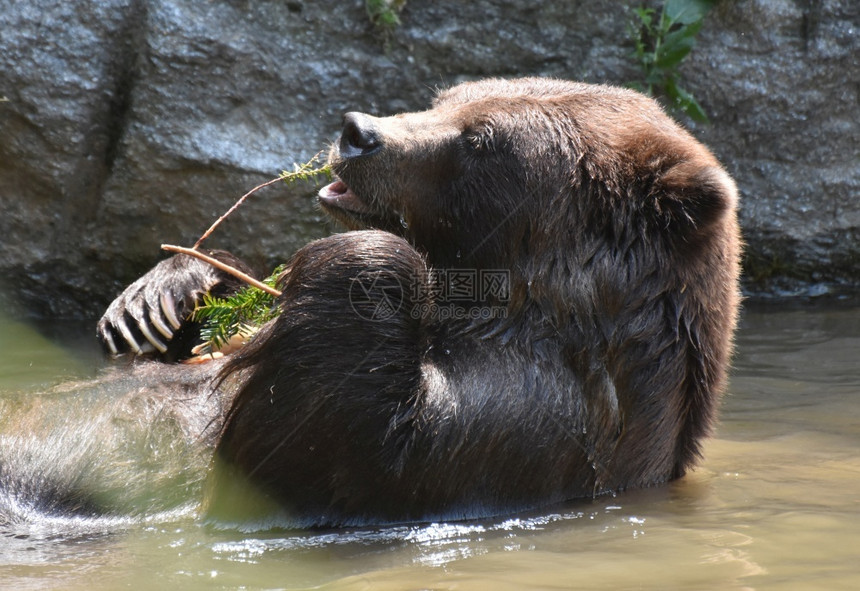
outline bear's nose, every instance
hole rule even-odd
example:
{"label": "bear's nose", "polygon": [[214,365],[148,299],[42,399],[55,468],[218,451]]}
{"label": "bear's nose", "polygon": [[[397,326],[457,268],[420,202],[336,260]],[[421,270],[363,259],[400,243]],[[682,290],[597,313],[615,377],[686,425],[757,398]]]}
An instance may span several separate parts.
{"label": "bear's nose", "polygon": [[344,115],[344,124],[339,146],[340,155],[345,158],[368,155],[379,150],[382,144],[380,136],[375,126],[374,118],[363,113],[351,112]]}

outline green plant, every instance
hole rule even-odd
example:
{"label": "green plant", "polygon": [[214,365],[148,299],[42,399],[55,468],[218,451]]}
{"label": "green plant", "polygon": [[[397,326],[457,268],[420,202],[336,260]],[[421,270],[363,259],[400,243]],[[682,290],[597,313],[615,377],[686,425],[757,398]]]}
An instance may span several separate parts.
{"label": "green plant", "polygon": [[[278,316],[280,312],[275,296],[253,286],[247,286],[228,298],[219,298],[206,294],[194,311],[192,317],[194,321],[203,323],[201,330],[201,338],[204,342],[204,347],[198,352],[207,353],[221,349],[236,335],[244,337],[252,335],[262,325]],[[278,278],[286,266],[282,264],[263,282],[274,289]]]}
{"label": "green plant", "polygon": [[217,226],[251,195],[259,189],[279,181],[289,184],[305,181],[317,181],[321,176],[331,180],[332,174],[329,164],[319,164],[322,153],[318,153],[306,163],[293,165],[293,171],[283,171],[278,177],[256,187],[244,195],[203,234],[192,249],[163,245],[164,249],[196,256],[242,279],[251,283],[229,298],[220,298],[205,294],[193,313],[193,320],[202,323],[201,338],[204,342],[202,346],[195,349],[195,353],[211,353],[225,347],[234,336],[249,337],[261,326],[278,315],[277,296],[276,282],[286,266],[282,265],[275,269],[271,275],[260,283],[231,267],[221,264],[197,251],[197,247],[214,231]]}
{"label": "green plant", "polygon": [[278,179],[288,184],[305,181],[317,181],[320,176],[324,177],[330,181],[332,178],[332,173],[330,165],[326,163],[319,164],[323,152],[319,152],[308,161],[302,164],[293,163],[293,171],[282,171]]}
{"label": "green plant", "polygon": [[399,16],[406,3],[406,0],[365,0],[365,6],[370,22],[382,32],[384,37],[387,42],[394,29],[401,23]]}
{"label": "green plant", "polygon": [[635,45],[633,55],[643,73],[643,81],[632,82],[632,86],[645,93],[664,97],[671,108],[685,113],[695,121],[708,122],[708,117],[694,97],[678,84],[679,75],[677,70],[680,64],[695,46],[697,34],[701,28],[705,17],[714,4],[716,0],[667,0],[658,14],[654,8],[643,6],[633,9],[634,21],[630,28],[630,33]]}

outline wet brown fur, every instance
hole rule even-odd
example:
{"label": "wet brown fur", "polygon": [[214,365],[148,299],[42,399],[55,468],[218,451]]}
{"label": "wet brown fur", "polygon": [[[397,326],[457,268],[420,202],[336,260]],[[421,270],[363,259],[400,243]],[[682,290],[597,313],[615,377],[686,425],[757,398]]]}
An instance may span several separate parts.
{"label": "wet brown fur", "polygon": [[[470,82],[440,93],[429,111],[382,118],[362,117],[363,132],[379,141],[379,150],[344,157],[344,140],[332,150],[333,170],[367,205],[361,215],[333,207],[328,211],[352,229],[378,228],[329,237],[299,251],[283,286],[284,314],[232,362],[231,370],[249,375],[232,407],[218,449],[219,456],[255,482],[300,525],[334,525],[481,517],[663,482],[682,476],[697,460],[701,439],[710,432],[726,377],[738,307],[739,236],[735,185],[711,153],[647,98],[629,90],[542,79]],[[506,319],[448,320],[411,316],[415,303],[407,286],[430,269],[502,269],[511,272],[511,300],[482,303],[506,307]],[[384,320],[366,320],[351,307],[349,292],[356,275],[376,271],[404,287],[404,301],[396,314]]]}

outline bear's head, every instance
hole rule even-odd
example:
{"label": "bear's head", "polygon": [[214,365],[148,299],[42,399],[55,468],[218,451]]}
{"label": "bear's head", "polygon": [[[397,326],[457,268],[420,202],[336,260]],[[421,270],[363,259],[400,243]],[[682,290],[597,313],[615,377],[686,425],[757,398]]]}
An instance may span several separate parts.
{"label": "bear's head", "polygon": [[338,180],[320,191],[322,208],[351,229],[377,228],[403,236],[420,251],[434,268],[509,269],[513,302],[534,302],[560,322],[566,322],[572,306],[583,304],[608,312],[654,292],[681,291],[694,284],[707,291],[711,282],[719,282],[722,294],[734,289],[736,267],[716,262],[737,259],[736,192],[733,182],[706,148],[671,120],[652,99],[626,89],[548,79],[530,78],[515,80],[492,79],[461,84],[438,94],[430,110],[381,118],[359,113],[347,113],[340,139],[334,145],[329,158]]}
{"label": "bear's head", "polygon": [[406,237],[435,266],[508,267],[531,229],[546,212],[548,194],[569,188],[571,130],[563,131],[556,126],[569,124],[569,114],[544,112],[539,97],[533,94],[525,83],[497,81],[462,85],[438,95],[431,110],[380,118],[358,113],[347,113],[342,134],[332,149],[331,162],[339,181],[321,190],[320,201],[326,211],[352,229],[374,227]]}

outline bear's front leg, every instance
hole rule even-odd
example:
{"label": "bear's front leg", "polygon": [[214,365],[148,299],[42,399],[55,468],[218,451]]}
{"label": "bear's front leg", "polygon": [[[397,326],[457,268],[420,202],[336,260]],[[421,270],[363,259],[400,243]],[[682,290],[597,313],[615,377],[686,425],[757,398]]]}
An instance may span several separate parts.
{"label": "bear's front leg", "polygon": [[224,372],[225,381],[239,385],[216,451],[225,471],[215,470],[209,513],[219,519],[246,519],[247,489],[238,485],[244,478],[289,514],[289,523],[302,526],[373,521],[390,510],[390,500],[378,492],[398,488],[398,468],[409,452],[416,402],[419,397],[422,352],[426,348],[425,321],[415,310],[416,282],[426,282],[428,273],[423,257],[403,239],[384,231],[361,231],[335,235],[307,245],[292,258],[290,275],[281,285],[280,316],[260,330],[251,342],[234,355]]}
{"label": "bear's front leg", "polygon": [[[199,323],[191,321],[191,314],[202,297],[208,293],[221,297],[232,295],[244,285],[240,280],[194,257],[180,254],[160,262],[151,270],[126,288],[110,305],[98,323],[97,335],[105,351],[114,356],[128,353],[151,356],[162,361],[175,361],[189,357],[194,346],[199,343]],[[226,251],[204,251],[208,255],[253,276],[249,267]]]}

